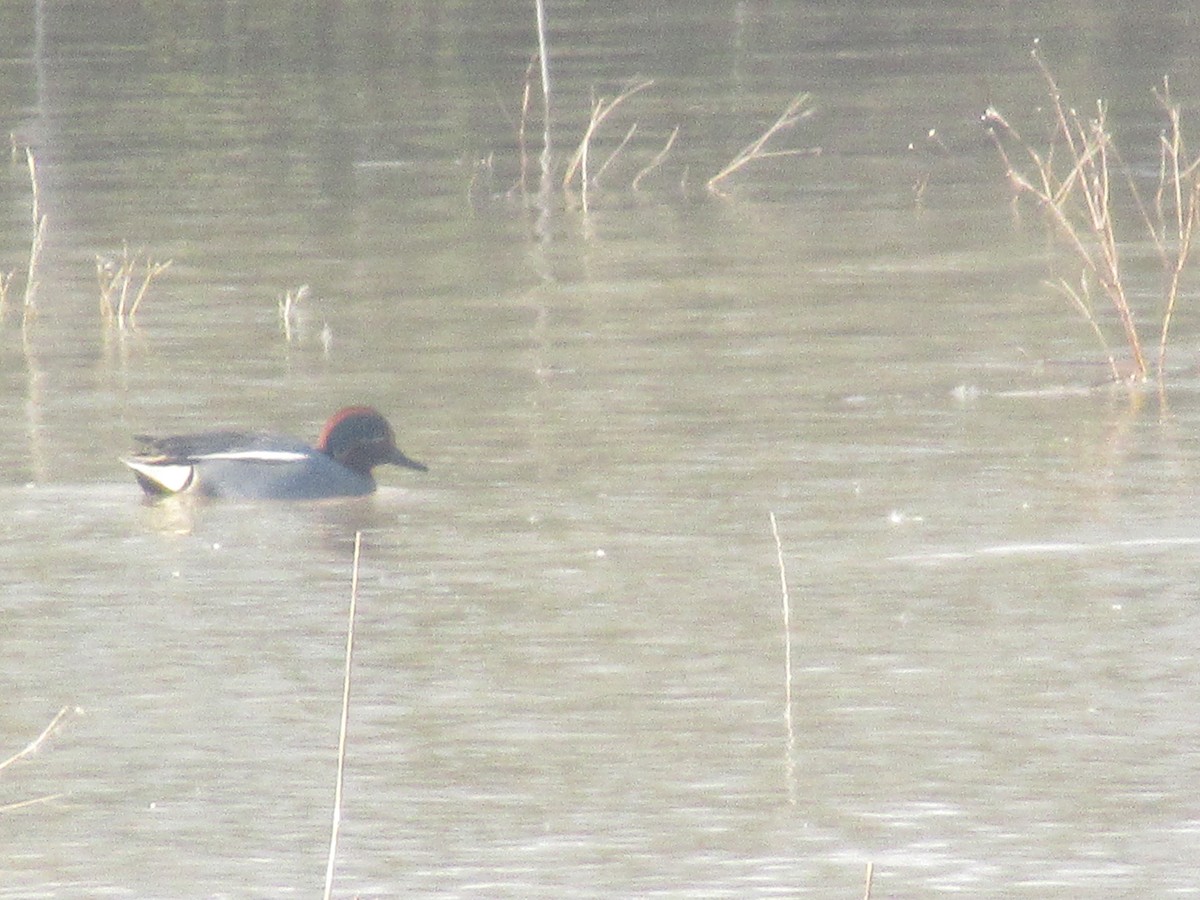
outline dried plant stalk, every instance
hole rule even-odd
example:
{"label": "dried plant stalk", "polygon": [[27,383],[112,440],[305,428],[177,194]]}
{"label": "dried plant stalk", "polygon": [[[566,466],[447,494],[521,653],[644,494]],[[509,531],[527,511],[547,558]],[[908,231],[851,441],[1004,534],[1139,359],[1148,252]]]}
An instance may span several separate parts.
{"label": "dried plant stalk", "polygon": [[812,155],[820,152],[818,148],[797,149],[770,151],[764,149],[769,140],[778,133],[791,127],[800,121],[812,115],[813,110],[809,105],[811,97],[806,91],[795,96],[772,125],[757,138],[742,148],[726,166],[708,180],[706,184],[708,189],[715,192],[718,184],[750,163],[767,158],[800,155]]}
{"label": "dried plant stalk", "polygon": [[581,199],[584,210],[588,210],[588,188],[591,180],[588,171],[588,160],[591,142],[597,130],[607,117],[622,103],[630,97],[652,85],[652,79],[631,84],[610,101],[602,97],[594,99],[588,125],[578,146],[568,163],[562,182],[563,189],[568,190],[578,175],[580,183]]}
{"label": "dried plant stalk", "polygon": [[[1163,305],[1158,346],[1157,375],[1162,379],[1170,327],[1193,248],[1193,239],[1200,210],[1200,157],[1190,158],[1184,144],[1179,106],[1171,98],[1167,79],[1155,94],[1168,123],[1161,137],[1158,184],[1152,208],[1145,204],[1108,128],[1106,104],[1098,100],[1093,117],[1087,118],[1065,104],[1055,78],[1035,49],[1032,56],[1047,88],[1052,128],[1048,145],[1041,151],[1020,135],[997,109],[989,107],[983,118],[1016,196],[1031,196],[1047,218],[1056,236],[1081,266],[1079,292],[1061,281],[1056,285],[1083,314],[1093,331],[1103,340],[1103,333],[1087,293],[1087,285],[1094,279],[1117,315],[1132,362],[1134,379],[1146,380],[1149,370],[1123,271],[1122,235],[1118,233],[1119,210],[1114,191],[1121,183],[1136,207],[1164,270]],[[1119,377],[1117,364],[1104,341],[1114,379]]]}
{"label": "dried plant stalk", "polygon": [[641,181],[649,174],[659,167],[668,155],[680,131],[678,124],[672,131],[663,147],[651,160],[646,166],[642,168],[634,178],[631,184],[633,190],[638,190]]}
{"label": "dried plant stalk", "polygon": [[[172,260],[159,262],[140,252],[131,255],[128,245],[124,243],[121,258],[96,257],[96,267],[100,299],[101,312],[105,319],[115,320],[121,329],[133,325],[138,310],[154,279],[172,266]],[[139,277],[140,270],[140,282],[136,290],[132,290]]]}
{"label": "dried plant stalk", "polygon": [[23,306],[23,322],[27,325],[36,312],[36,293],[38,285],[38,268],[44,243],[46,218],[41,211],[40,186],[35,156],[31,148],[25,147],[27,165],[31,182],[32,200],[31,212],[33,228]]}

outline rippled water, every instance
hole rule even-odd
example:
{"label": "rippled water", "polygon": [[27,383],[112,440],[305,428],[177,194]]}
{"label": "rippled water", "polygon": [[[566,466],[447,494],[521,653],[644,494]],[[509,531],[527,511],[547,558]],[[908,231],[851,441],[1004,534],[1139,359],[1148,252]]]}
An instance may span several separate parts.
{"label": "rippled water", "polygon": [[[1193,14],[1051,5],[951,12],[929,5],[550,4],[553,134],[560,174],[593,102],[637,75],[655,83],[617,108],[596,142],[595,167],[639,124],[587,200],[537,186],[541,120],[532,114],[524,194],[516,132],[526,65],[536,47],[531,10],[455,3],[210,11],[178,3],[51,15],[39,45],[31,10],[0,12],[4,124],[36,150],[47,230],[35,320],[23,331],[19,311],[30,238],[29,178],[20,154],[8,168],[0,217],[0,270],[17,270],[0,336],[0,622],[0,758],[19,751],[65,706],[68,712],[37,752],[0,771],[0,896],[296,896],[319,891],[328,852],[354,533],[364,534],[336,894],[362,897],[861,896],[870,862],[874,896],[1156,896],[1195,890],[1196,613],[1197,328],[1186,305],[1177,320],[1166,395],[1104,386],[1103,356],[1085,325],[1045,287],[1052,252],[1029,214],[1015,227],[1000,169],[976,119],[989,101],[1034,131],[1041,88],[1027,51],[1037,36],[1077,102],[1108,96],[1115,129],[1155,161],[1153,87],[1167,71],[1182,98],[1197,84]],[[375,498],[319,504],[146,504],[117,460],[133,434],[252,424],[313,438],[328,413],[349,401],[377,404],[430,472],[385,471]],[[173,264],[153,285],[131,330],[105,325],[98,314],[94,259],[123,245]],[[714,196],[702,184],[805,89],[816,113],[780,138],[780,147],[823,150],[749,166]],[[277,300],[309,283],[291,341],[280,331]],[[790,600],[787,640],[771,513],[777,518]],[[630,187],[678,123],[677,144],[659,171]],[[1152,321],[1153,273],[1134,287]]]}

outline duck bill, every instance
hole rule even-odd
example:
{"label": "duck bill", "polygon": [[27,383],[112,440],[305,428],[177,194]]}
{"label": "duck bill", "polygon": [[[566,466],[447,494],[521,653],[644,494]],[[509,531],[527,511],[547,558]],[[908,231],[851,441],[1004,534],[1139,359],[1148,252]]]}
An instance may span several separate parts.
{"label": "duck bill", "polygon": [[393,464],[423,472],[428,471],[428,467],[422,463],[412,459],[396,448],[388,461]]}

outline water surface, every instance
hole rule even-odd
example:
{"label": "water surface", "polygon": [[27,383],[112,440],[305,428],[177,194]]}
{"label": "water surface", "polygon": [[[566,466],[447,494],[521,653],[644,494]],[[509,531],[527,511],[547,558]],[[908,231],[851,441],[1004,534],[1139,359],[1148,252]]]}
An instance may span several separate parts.
{"label": "water surface", "polygon": [[[38,42],[31,11],[3,12],[4,124],[36,151],[47,231],[33,323],[22,331],[19,306],[30,239],[29,180],[21,155],[8,168],[0,217],[0,269],[17,269],[0,339],[0,618],[0,757],[20,750],[64,705],[71,710],[38,752],[0,772],[0,804],[55,797],[1,813],[0,896],[297,896],[320,889],[329,844],[353,534],[364,538],[337,893],[358,897],[859,896],[871,862],[876,896],[1158,895],[1194,891],[1197,844],[1195,599],[1198,390],[1194,320],[1180,311],[1166,394],[1104,386],[1103,356],[1084,323],[1041,282],[1061,267],[1028,210],[1015,226],[1001,171],[977,118],[990,101],[1036,133],[1041,86],[1027,54],[1037,36],[1079,104],[1104,95],[1140,166],[1155,160],[1152,88],[1168,72],[1181,98],[1196,86],[1194,16],[1120,7],[1101,15],[1065,4],[949,12],[936,5],[605,4],[550,4],[555,181],[539,188],[540,120],[534,91],[523,185],[517,132],[526,67],[537,45],[529,10],[444,2],[289,10],[224,4],[219,15],[182,3],[50,17]],[[428,472],[384,471],[375,498],[319,505],[145,503],[117,460],[133,434],[252,424],[312,438],[329,412],[350,401],[378,405]],[[152,287],[132,329],[106,325],[98,314],[94,259],[125,244],[173,265]],[[635,75],[655,82],[619,109],[597,139],[593,166],[639,126],[587,200],[556,185],[595,96],[611,97]],[[801,91],[812,92],[815,114],[780,138],[780,147],[823,150],[751,166],[713,195],[702,185]],[[276,301],[304,283],[313,288],[290,340],[281,332]],[[791,598],[788,642],[769,512],[777,516]],[[658,171],[630,185],[678,124],[677,146]],[[1155,273],[1134,285],[1152,323]]]}

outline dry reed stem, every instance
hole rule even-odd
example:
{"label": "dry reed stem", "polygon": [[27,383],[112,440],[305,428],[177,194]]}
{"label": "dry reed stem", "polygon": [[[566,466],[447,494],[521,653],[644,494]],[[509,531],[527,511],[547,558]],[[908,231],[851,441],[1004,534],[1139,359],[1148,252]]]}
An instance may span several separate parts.
{"label": "dry reed stem", "polygon": [[147,259],[142,283],[128,311],[128,320],[132,322],[143,299],[153,279],[167,270],[172,264],[174,260],[168,260],[164,262],[157,262]]}
{"label": "dry reed stem", "polygon": [[516,187],[523,194],[526,190],[528,171],[528,154],[526,134],[532,91],[532,79],[537,57],[533,56],[526,68],[521,107],[517,130],[517,140],[520,166],[518,180]]}
{"label": "dry reed stem", "polygon": [[0,763],[0,772],[6,768],[21,759],[36,752],[64,717],[71,711],[71,707],[64,705],[45,727],[41,733],[23,749]]}
{"label": "dry reed stem", "polygon": [[795,736],[792,709],[792,666],[790,598],[782,545],[775,514],[769,510],[769,518],[773,537],[775,542],[782,597],[782,619],[784,638],[784,657],[785,695],[784,718],[787,742],[786,747],[785,767],[789,801],[794,803],[796,795],[794,765]]}
{"label": "dry reed stem", "polygon": [[[1183,142],[1180,109],[1171,98],[1168,79],[1154,94],[1168,122],[1160,138],[1158,182],[1152,209],[1145,203],[1107,127],[1107,108],[1098,101],[1095,116],[1087,119],[1065,105],[1055,78],[1035,48],[1032,57],[1048,89],[1053,128],[1046,151],[1038,152],[992,107],[983,115],[1015,195],[1029,194],[1046,214],[1056,234],[1082,266],[1081,291],[1076,291],[1063,281],[1056,285],[1083,314],[1095,334],[1103,337],[1087,294],[1088,274],[1095,278],[1117,314],[1138,380],[1146,380],[1148,367],[1123,276],[1120,239],[1116,226],[1113,165],[1117,168],[1151,239],[1164,270],[1163,307],[1158,345],[1157,375],[1163,377],[1168,336],[1182,285],[1182,278],[1193,249],[1193,239],[1200,212],[1200,158],[1189,159]],[[1030,168],[1023,172],[1005,149],[1005,137],[1026,156]],[[1118,376],[1116,363],[1104,342],[1115,380]],[[1066,160],[1058,162],[1059,150]]]}
{"label": "dry reed stem", "polygon": [[15,274],[15,270],[10,270],[7,272],[0,272],[0,312],[7,306],[8,292]]}
{"label": "dry reed stem", "polygon": [[342,706],[339,733],[337,765],[330,844],[328,856],[324,895],[325,900],[331,899],[333,886],[337,848],[341,817],[346,742],[351,686],[352,665],[362,531],[356,531],[354,543],[343,684]]}
{"label": "dry reed stem", "polygon": [[[107,319],[115,319],[121,328],[133,325],[137,312],[153,280],[169,268],[173,261],[157,262],[147,254],[142,262],[140,253],[130,254],[128,245],[124,244],[120,260],[96,256],[96,266],[102,316]],[[131,298],[130,290],[138,276],[139,266],[143,268],[140,285]]]}
{"label": "dry reed stem", "polygon": [[588,208],[587,196],[590,179],[588,171],[588,159],[591,141],[602,123],[615,109],[631,96],[653,85],[653,80],[644,80],[632,84],[624,89],[610,101],[603,97],[593,99],[590,118],[582,138],[575,152],[568,162],[562,182],[562,189],[568,190],[578,174],[580,179],[581,201],[585,213]]}
{"label": "dry reed stem", "polygon": [[32,149],[26,146],[25,150],[28,170],[30,175],[32,194],[32,216],[35,226],[42,218],[40,196],[40,185],[37,170],[35,157]]}
{"label": "dry reed stem", "polygon": [[[1192,252],[1195,229],[1200,210],[1200,156],[1187,163],[1182,133],[1180,107],[1171,100],[1169,78],[1164,75],[1162,91],[1155,89],[1154,94],[1169,123],[1169,129],[1160,136],[1160,160],[1159,181],[1155,204],[1158,229],[1143,211],[1167,274],[1166,300],[1159,340],[1158,377],[1162,379],[1165,364],[1167,339],[1181,285],[1183,273]],[[1173,210],[1175,253],[1169,251],[1166,239],[1166,221]],[[1171,210],[1164,209],[1163,196],[1169,193],[1171,197]]]}
{"label": "dry reed stem", "polygon": [[1063,293],[1076,307],[1081,313],[1098,339],[1105,354],[1110,368],[1110,372],[1114,381],[1120,380],[1120,371],[1113,353],[1095,315],[1087,284],[1086,270],[1081,275],[1081,287],[1078,292],[1063,278],[1051,283],[1051,287]]}
{"label": "dry reed stem", "polygon": [[[1035,52],[1034,56],[1045,79],[1053,110],[1055,130],[1045,156],[1023,141],[1020,145],[1032,163],[1037,176],[1031,178],[1020,172],[1002,146],[997,126],[1007,128],[1007,121],[993,109],[984,114],[1015,192],[1031,194],[1051,220],[1059,236],[1099,282],[1118,314],[1139,375],[1145,375],[1146,367],[1136,329],[1120,277],[1119,256],[1110,205],[1111,199],[1107,152],[1111,139],[1106,130],[1104,104],[1098,102],[1096,118],[1086,123],[1078,113],[1065,110],[1056,81]],[[1065,143],[1072,166],[1061,178],[1055,170],[1055,155],[1060,142]],[[1067,294],[1085,314],[1093,328],[1098,327],[1088,304],[1079,302],[1078,294],[1068,289]],[[1074,208],[1068,205],[1077,194],[1079,206]]]}
{"label": "dry reed stem", "polygon": [[11,803],[6,805],[0,806],[0,813],[2,813],[30,806],[48,802],[58,799],[67,795],[64,793],[58,793],[24,800]]}
{"label": "dry reed stem", "polygon": [[801,92],[795,96],[772,125],[757,138],[742,148],[726,166],[708,180],[706,185],[709,190],[715,192],[719,183],[752,162],[766,158],[801,155],[811,155],[819,152],[816,148],[769,151],[763,149],[769,140],[777,133],[812,115],[813,108],[804,108],[812,96],[806,92]]}
{"label": "dry reed stem", "polygon": [[672,146],[678,135],[681,127],[677,125],[671,133],[662,149],[656,154],[646,166],[642,168],[634,178],[631,184],[631,188],[635,191],[639,189],[639,185],[643,178],[659,167],[669,153]]}
{"label": "dry reed stem", "polygon": [[627,144],[637,130],[637,122],[634,122],[628,130],[625,136],[614,151],[609,155],[596,173],[592,180],[593,184],[598,186],[601,178],[604,173]]}
{"label": "dry reed stem", "polygon": [[785,717],[789,726],[789,736],[791,733],[791,691],[792,681],[790,636],[791,632],[790,623],[790,599],[781,540],[774,511],[771,511],[769,517],[773,536],[775,541],[782,596],[782,611],[785,646]]}
{"label": "dry reed stem", "polygon": [[32,199],[31,212],[33,229],[24,299],[23,324],[27,325],[32,316],[36,314],[36,292],[38,284],[37,272],[44,241],[46,218],[41,212],[40,187],[35,157],[31,148],[25,147],[26,159],[31,183]]}
{"label": "dry reed stem", "polygon": [[870,900],[872,891],[873,877],[873,862],[868,862],[866,866],[865,884],[864,895],[864,900]]}
{"label": "dry reed stem", "polygon": [[552,131],[551,122],[551,85],[546,32],[546,20],[544,0],[535,0],[535,7],[543,107],[543,146],[539,159],[540,173],[539,196],[548,196],[551,186],[553,155],[551,140]]}
{"label": "dry reed stem", "polygon": [[287,343],[293,343],[293,329],[298,305],[310,296],[312,290],[308,284],[303,284],[294,291],[285,291],[278,302],[278,306],[281,325]]}

